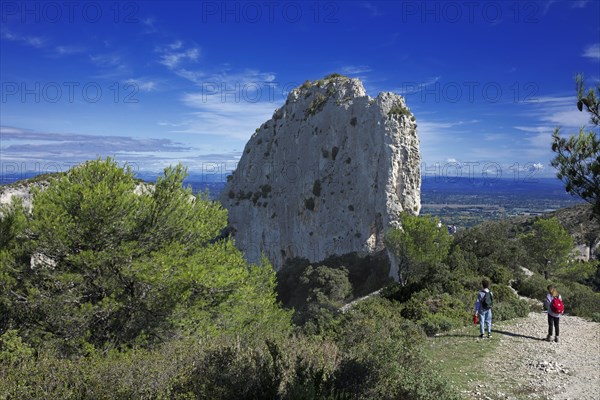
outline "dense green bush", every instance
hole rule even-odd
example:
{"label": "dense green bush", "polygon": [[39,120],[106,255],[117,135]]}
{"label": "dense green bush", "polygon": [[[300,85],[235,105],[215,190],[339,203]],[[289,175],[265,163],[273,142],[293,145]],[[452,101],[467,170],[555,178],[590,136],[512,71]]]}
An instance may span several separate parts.
{"label": "dense green bush", "polygon": [[600,262],[594,261],[588,262],[578,262],[572,263],[561,269],[556,272],[556,277],[563,281],[571,281],[590,286],[594,290],[599,291],[600,287],[598,284],[600,280],[596,282],[595,278],[600,278]]}
{"label": "dense green bush", "polygon": [[151,349],[131,349],[125,352],[113,351],[106,354],[92,351],[88,356],[69,359],[58,357],[56,353],[41,349],[36,356],[27,356],[17,363],[0,362],[0,399],[46,399],[50,398],[75,399],[121,398],[126,399],[296,399],[453,399],[458,398],[449,386],[438,375],[422,354],[423,335],[416,325],[402,319],[394,303],[379,298],[363,302],[342,316],[332,335],[335,341],[316,337],[296,336],[281,337],[264,331],[261,336],[222,336],[208,340],[193,338],[171,341]]}
{"label": "dense green bush", "polygon": [[357,305],[344,315],[338,329],[337,340],[341,351],[344,356],[339,368],[334,373],[334,392],[347,395],[353,399],[454,399],[458,397],[427,361],[422,352],[423,337],[420,328],[412,322],[404,320],[399,313],[400,306],[395,302],[380,298],[372,298]]}
{"label": "dense green bush", "polygon": [[506,285],[500,284],[492,284],[490,288],[493,294],[493,299],[494,303],[508,301],[519,298],[510,287]]}
{"label": "dense green bush", "polygon": [[[547,286],[551,284],[555,285],[564,301],[566,313],[591,319],[595,321],[600,321],[600,293],[596,292],[590,287],[577,282],[570,281],[566,279],[560,279],[546,280],[540,274],[535,274],[528,278],[517,281],[515,286],[519,293],[524,296],[541,300],[545,300],[547,292]],[[581,275],[575,274],[573,278],[578,279]]]}
{"label": "dense green bush", "polygon": [[554,282],[547,280],[542,276],[538,274],[535,274],[530,277],[517,280],[514,284],[515,289],[517,290],[520,295],[542,301],[545,299],[547,292],[547,286]]}
{"label": "dense green bush", "polygon": [[274,293],[275,275],[266,258],[258,266],[249,266],[230,240],[215,240],[227,223],[226,209],[202,196],[194,196],[189,188],[182,187],[186,172],[181,165],[166,169],[154,185],[140,184],[129,168],[119,168],[112,159],[89,161],[52,181],[44,191],[34,191],[32,213],[15,203],[0,209],[0,232],[10,233],[1,243],[0,286],[0,333],[8,329],[17,329],[24,341],[35,347],[52,346],[67,357],[89,352],[89,346],[104,350],[152,345],[190,332],[208,334],[223,332],[259,331],[264,328],[283,330],[290,328],[289,315],[277,306]]}
{"label": "dense green bush", "polygon": [[507,301],[499,302],[495,303],[493,310],[493,319],[496,321],[510,320],[511,319],[521,317],[525,317],[530,313],[530,308],[526,300],[522,300],[517,298],[513,298]]}
{"label": "dense green bush", "polygon": [[559,282],[556,286],[561,294],[565,305],[565,312],[571,314],[594,320],[595,322],[600,322],[600,293],[593,291],[590,287],[574,282]]}

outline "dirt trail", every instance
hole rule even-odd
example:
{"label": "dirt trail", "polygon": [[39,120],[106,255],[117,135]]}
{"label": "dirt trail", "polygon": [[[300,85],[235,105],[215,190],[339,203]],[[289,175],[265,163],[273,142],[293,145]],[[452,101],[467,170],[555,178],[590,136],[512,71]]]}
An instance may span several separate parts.
{"label": "dirt trail", "polygon": [[578,317],[562,316],[560,324],[560,343],[544,341],[547,331],[547,314],[531,312],[528,317],[517,320],[514,324],[493,326],[493,340],[499,340],[498,347],[486,357],[483,363],[489,366],[490,375],[488,382],[475,382],[466,397],[473,399],[529,399],[576,400],[600,400],[600,324],[587,321]]}

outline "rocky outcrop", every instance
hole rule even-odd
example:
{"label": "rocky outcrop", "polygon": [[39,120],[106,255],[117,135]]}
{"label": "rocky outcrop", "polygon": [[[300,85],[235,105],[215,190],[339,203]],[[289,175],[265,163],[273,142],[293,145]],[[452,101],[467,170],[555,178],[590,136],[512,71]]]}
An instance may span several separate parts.
{"label": "rocky outcrop", "polygon": [[32,178],[18,181],[13,183],[0,186],[0,205],[7,205],[11,203],[14,198],[19,198],[24,208],[28,210],[32,210],[33,194],[34,189],[43,190],[50,184],[50,180],[53,178],[53,174],[45,174]]}
{"label": "rocky outcrop", "polygon": [[229,211],[229,222],[234,231],[237,246],[245,253],[250,262],[257,262],[263,252],[277,269],[289,258],[301,257],[315,263],[330,256],[350,253],[371,254],[384,249],[384,237],[387,227],[397,225],[399,212],[419,213],[420,207],[420,156],[416,122],[401,96],[391,93],[381,93],[375,98],[368,97],[360,80],[334,76],[315,82],[308,82],[290,92],[285,104],[274,112],[273,118],[260,126],[247,143],[241,160],[221,196],[221,202]]}
{"label": "rocky outcrop", "polygon": [[573,238],[577,247],[574,252],[574,258],[583,261],[588,261],[598,258],[600,247],[600,221],[592,215],[593,207],[588,203],[579,205],[555,211],[548,216],[552,217],[556,217]]}

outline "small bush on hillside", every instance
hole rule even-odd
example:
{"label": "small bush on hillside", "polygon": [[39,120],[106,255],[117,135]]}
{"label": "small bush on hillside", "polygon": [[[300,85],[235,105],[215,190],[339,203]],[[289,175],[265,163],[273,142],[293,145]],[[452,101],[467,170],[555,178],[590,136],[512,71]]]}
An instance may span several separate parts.
{"label": "small bush on hillside", "polygon": [[497,321],[509,320],[515,318],[522,317],[526,317],[529,313],[530,309],[527,301],[516,298],[511,298],[511,299],[500,302],[495,303],[492,311],[494,320]]}
{"label": "small bush on hillside", "polygon": [[547,292],[547,286],[553,282],[547,280],[542,276],[538,274],[535,274],[530,277],[518,280],[513,285],[520,295],[531,298],[541,300],[545,299]]}
{"label": "small bush on hillside", "polygon": [[599,287],[594,285],[594,279],[600,269],[600,263],[596,262],[577,262],[570,264],[566,267],[556,272],[556,277],[563,281],[571,281],[590,286],[593,290],[599,291]]}
{"label": "small bush on hillside", "polygon": [[423,339],[419,326],[402,318],[399,313],[399,305],[395,302],[380,298],[372,298],[359,304],[342,316],[338,331],[337,341],[344,356],[338,369],[334,371],[333,380],[334,392],[342,394],[354,399],[457,399],[451,388],[436,372],[427,361],[421,351]]}
{"label": "small bush on hillside", "polygon": [[490,288],[493,294],[494,303],[499,302],[510,301],[518,298],[518,296],[514,293],[512,289],[506,285],[492,284]]}
{"label": "small bush on hillside", "polygon": [[565,306],[565,312],[570,314],[579,316],[593,320],[596,322],[600,322],[600,293],[595,292],[590,288],[584,285],[577,283],[566,283],[562,284],[558,284],[557,286],[561,292]]}
{"label": "small bush on hillside", "polygon": [[432,336],[438,333],[452,330],[452,329],[464,326],[464,321],[457,321],[445,315],[441,314],[428,314],[420,321],[423,328],[425,332],[428,336]]}

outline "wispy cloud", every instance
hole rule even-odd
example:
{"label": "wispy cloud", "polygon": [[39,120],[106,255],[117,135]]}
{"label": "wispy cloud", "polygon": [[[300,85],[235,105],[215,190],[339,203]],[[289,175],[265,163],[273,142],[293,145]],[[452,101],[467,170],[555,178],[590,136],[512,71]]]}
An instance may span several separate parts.
{"label": "wispy cloud", "polygon": [[544,15],[545,16],[549,11],[552,5],[558,2],[557,0],[546,0],[546,1],[541,4],[543,4],[542,15]]}
{"label": "wispy cloud", "polygon": [[351,75],[357,75],[366,73],[372,71],[372,68],[368,66],[364,65],[354,66],[351,65],[347,66],[343,66],[341,70],[342,74]]}
{"label": "wispy cloud", "polygon": [[42,48],[47,41],[45,37],[37,36],[33,36],[21,35],[13,32],[7,31],[3,31],[1,37],[1,38],[6,40],[20,43],[31,46],[37,48]]}
{"label": "wispy cloud", "polygon": [[161,54],[159,63],[164,65],[171,70],[178,68],[183,62],[196,62],[200,56],[200,49],[196,47],[192,47],[184,50],[183,43],[178,40],[165,46],[156,48],[155,51]]}
{"label": "wispy cloud", "polygon": [[142,19],[141,22],[144,28],[144,33],[147,34],[156,33],[158,30],[155,25],[156,21],[155,18],[153,18],[149,17],[149,18]]}
{"label": "wispy cloud", "polygon": [[60,56],[64,55],[68,55],[82,53],[86,51],[87,50],[83,47],[77,46],[59,46],[55,47],[55,54]]}
{"label": "wispy cloud", "polygon": [[371,17],[376,17],[384,15],[383,13],[377,6],[370,2],[361,2],[357,4],[362,8],[366,9]]}
{"label": "wispy cloud", "polygon": [[589,0],[577,0],[571,2],[571,7],[574,8],[585,8],[589,2]]}
{"label": "wispy cloud", "polygon": [[436,76],[428,79],[424,81],[418,82],[402,82],[401,86],[393,90],[393,92],[398,93],[404,95],[408,95],[417,93],[423,90],[429,86],[433,85],[440,81],[441,76]]}
{"label": "wispy cloud", "polygon": [[[439,162],[443,160],[450,163],[449,159],[458,159],[457,154],[460,154],[461,159],[467,159],[472,157],[473,150],[470,146],[466,146],[464,141],[466,137],[473,136],[469,133],[475,128],[471,125],[477,124],[479,120],[472,120],[464,121],[460,120],[454,121],[434,121],[421,119],[417,120],[418,126],[418,130],[423,158],[432,162]],[[469,153],[464,151],[468,149]]]}
{"label": "wispy cloud", "polygon": [[157,82],[147,79],[143,78],[139,78],[135,79],[132,78],[125,81],[126,84],[135,86],[140,92],[151,92],[157,90],[158,86]]}
{"label": "wispy cloud", "polygon": [[197,110],[189,114],[188,120],[175,122],[176,127],[170,132],[192,134],[209,135],[232,138],[244,141],[249,139],[255,129],[271,117],[278,104],[270,101],[254,102],[247,101],[240,97],[236,98],[232,96],[224,98],[220,95],[208,95],[204,93],[187,93],[182,97],[182,101],[187,107]]}
{"label": "wispy cloud", "polygon": [[191,150],[189,146],[167,139],[159,139],[127,136],[87,135],[67,133],[43,132],[8,126],[0,126],[0,133],[2,137],[2,154],[4,159],[53,160],[57,159],[68,160],[76,162],[93,158],[99,156],[114,155],[141,154],[146,153],[150,154],[166,152],[170,153],[187,152]]}
{"label": "wispy cloud", "polygon": [[[535,129],[560,126],[570,128],[578,128],[589,123],[589,116],[587,113],[578,111],[576,107],[577,100],[575,96],[550,96],[546,97],[542,97],[521,103],[528,108],[525,115],[531,118],[535,121],[542,122],[531,129]],[[525,130],[522,126],[518,129]]]}
{"label": "wispy cloud", "polygon": [[514,126],[514,129],[525,132],[530,133],[537,133],[548,134],[552,132],[554,128],[550,126]]}
{"label": "wispy cloud", "polygon": [[131,69],[125,60],[124,61],[121,55],[114,53],[107,53],[103,54],[90,55],[89,60],[96,66],[100,68],[102,72],[96,75],[95,78],[106,79],[113,79],[117,78],[119,79],[131,73]]}
{"label": "wispy cloud", "polygon": [[584,57],[591,58],[595,60],[600,60],[600,43],[595,43],[597,44],[592,44],[585,47],[582,56]]}

